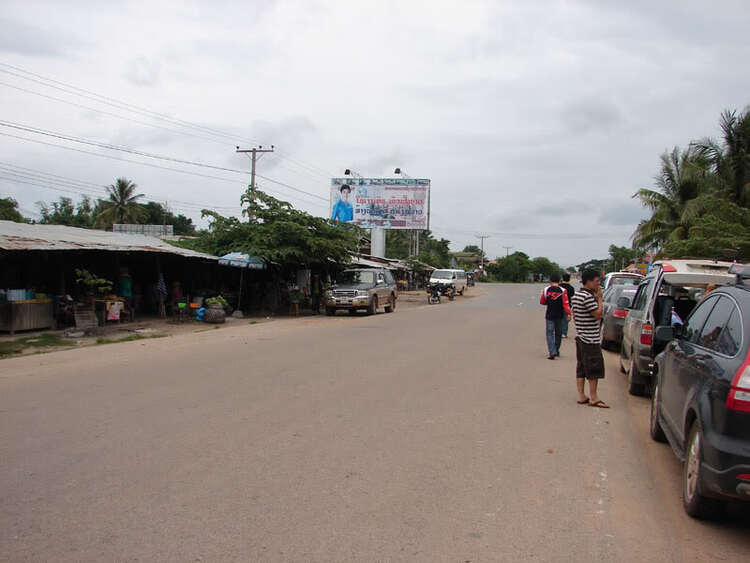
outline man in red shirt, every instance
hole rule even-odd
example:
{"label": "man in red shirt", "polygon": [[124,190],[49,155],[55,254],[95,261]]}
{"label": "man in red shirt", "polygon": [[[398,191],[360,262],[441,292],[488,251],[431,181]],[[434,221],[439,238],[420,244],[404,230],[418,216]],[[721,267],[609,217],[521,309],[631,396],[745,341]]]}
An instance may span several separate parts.
{"label": "man in red shirt", "polygon": [[562,331],[563,319],[570,320],[571,311],[567,291],[559,285],[560,279],[560,275],[556,273],[550,276],[550,285],[545,288],[542,292],[540,300],[540,304],[546,306],[546,338],[549,354],[548,359],[553,360],[560,355],[560,349],[562,337]]}

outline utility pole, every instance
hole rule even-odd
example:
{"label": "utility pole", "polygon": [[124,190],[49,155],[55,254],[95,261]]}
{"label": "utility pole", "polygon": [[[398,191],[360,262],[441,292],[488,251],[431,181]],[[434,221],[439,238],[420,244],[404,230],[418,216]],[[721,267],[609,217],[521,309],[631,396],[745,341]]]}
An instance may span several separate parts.
{"label": "utility pole", "polygon": [[515,247],[509,246],[503,246],[504,249],[506,249],[506,257],[510,256],[509,255],[509,251]]}
{"label": "utility pole", "polygon": [[487,235],[475,235],[476,238],[480,239],[481,243],[480,266],[480,274],[481,276],[484,272],[484,240],[487,238],[491,238]]}
{"label": "utility pole", "polygon": [[246,149],[240,149],[239,145],[235,148],[237,153],[243,153],[250,154],[251,162],[251,179],[250,188],[254,191],[256,187],[255,181],[256,167],[256,162],[260,158],[258,155],[262,156],[265,153],[274,153],[274,145],[271,145],[271,149],[264,149],[260,144],[258,148]]}

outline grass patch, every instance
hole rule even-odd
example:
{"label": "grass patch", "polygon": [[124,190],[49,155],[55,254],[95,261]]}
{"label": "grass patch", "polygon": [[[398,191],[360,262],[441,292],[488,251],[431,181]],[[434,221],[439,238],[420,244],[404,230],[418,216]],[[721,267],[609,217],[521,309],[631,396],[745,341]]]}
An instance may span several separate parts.
{"label": "grass patch", "polygon": [[70,346],[71,342],[65,340],[58,334],[45,333],[40,335],[34,336],[24,337],[4,342],[0,342],[0,358],[2,358],[22,353],[26,348],[46,348],[62,346]]}
{"label": "grass patch", "polygon": [[96,344],[108,344],[126,342],[142,340],[160,338],[168,336],[164,334],[157,334],[145,335],[137,334],[133,334],[122,338],[108,338],[100,337],[96,339]]}

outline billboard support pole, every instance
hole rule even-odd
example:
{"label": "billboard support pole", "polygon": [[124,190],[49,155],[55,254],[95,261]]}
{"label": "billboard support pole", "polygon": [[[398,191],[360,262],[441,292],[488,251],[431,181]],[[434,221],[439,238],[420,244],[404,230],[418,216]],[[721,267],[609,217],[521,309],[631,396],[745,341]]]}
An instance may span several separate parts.
{"label": "billboard support pole", "polygon": [[371,255],[380,258],[385,258],[386,250],[386,230],[382,228],[371,228]]}

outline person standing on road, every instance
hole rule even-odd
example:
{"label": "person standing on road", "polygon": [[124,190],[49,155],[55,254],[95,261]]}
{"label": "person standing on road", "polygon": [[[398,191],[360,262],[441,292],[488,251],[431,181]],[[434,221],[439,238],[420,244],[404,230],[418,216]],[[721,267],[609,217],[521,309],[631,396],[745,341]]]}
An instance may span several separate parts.
{"label": "person standing on road", "polygon": [[[604,360],[601,349],[602,288],[600,283],[601,277],[596,270],[585,270],[582,275],[582,288],[575,293],[572,302],[572,309],[577,333],[576,340],[577,366],[576,371],[578,398],[578,404],[589,404],[593,407],[610,408],[607,404],[598,397],[598,380],[604,378]],[[586,379],[589,384],[589,397],[585,396],[584,388]]]}
{"label": "person standing on road", "polygon": [[[565,272],[562,275],[562,282],[559,286],[566,290],[568,298],[569,303],[572,303],[572,300],[575,294],[575,290],[573,286],[569,283],[571,277],[569,273]],[[567,339],[568,337],[569,320],[569,316],[563,317],[562,326],[562,338]]]}
{"label": "person standing on road", "polygon": [[553,360],[560,355],[560,350],[562,335],[562,324],[564,319],[569,319],[571,314],[568,297],[566,291],[559,285],[560,279],[560,274],[554,274],[550,276],[550,285],[545,288],[542,292],[540,300],[540,304],[546,306],[546,338],[549,355],[548,359]]}

